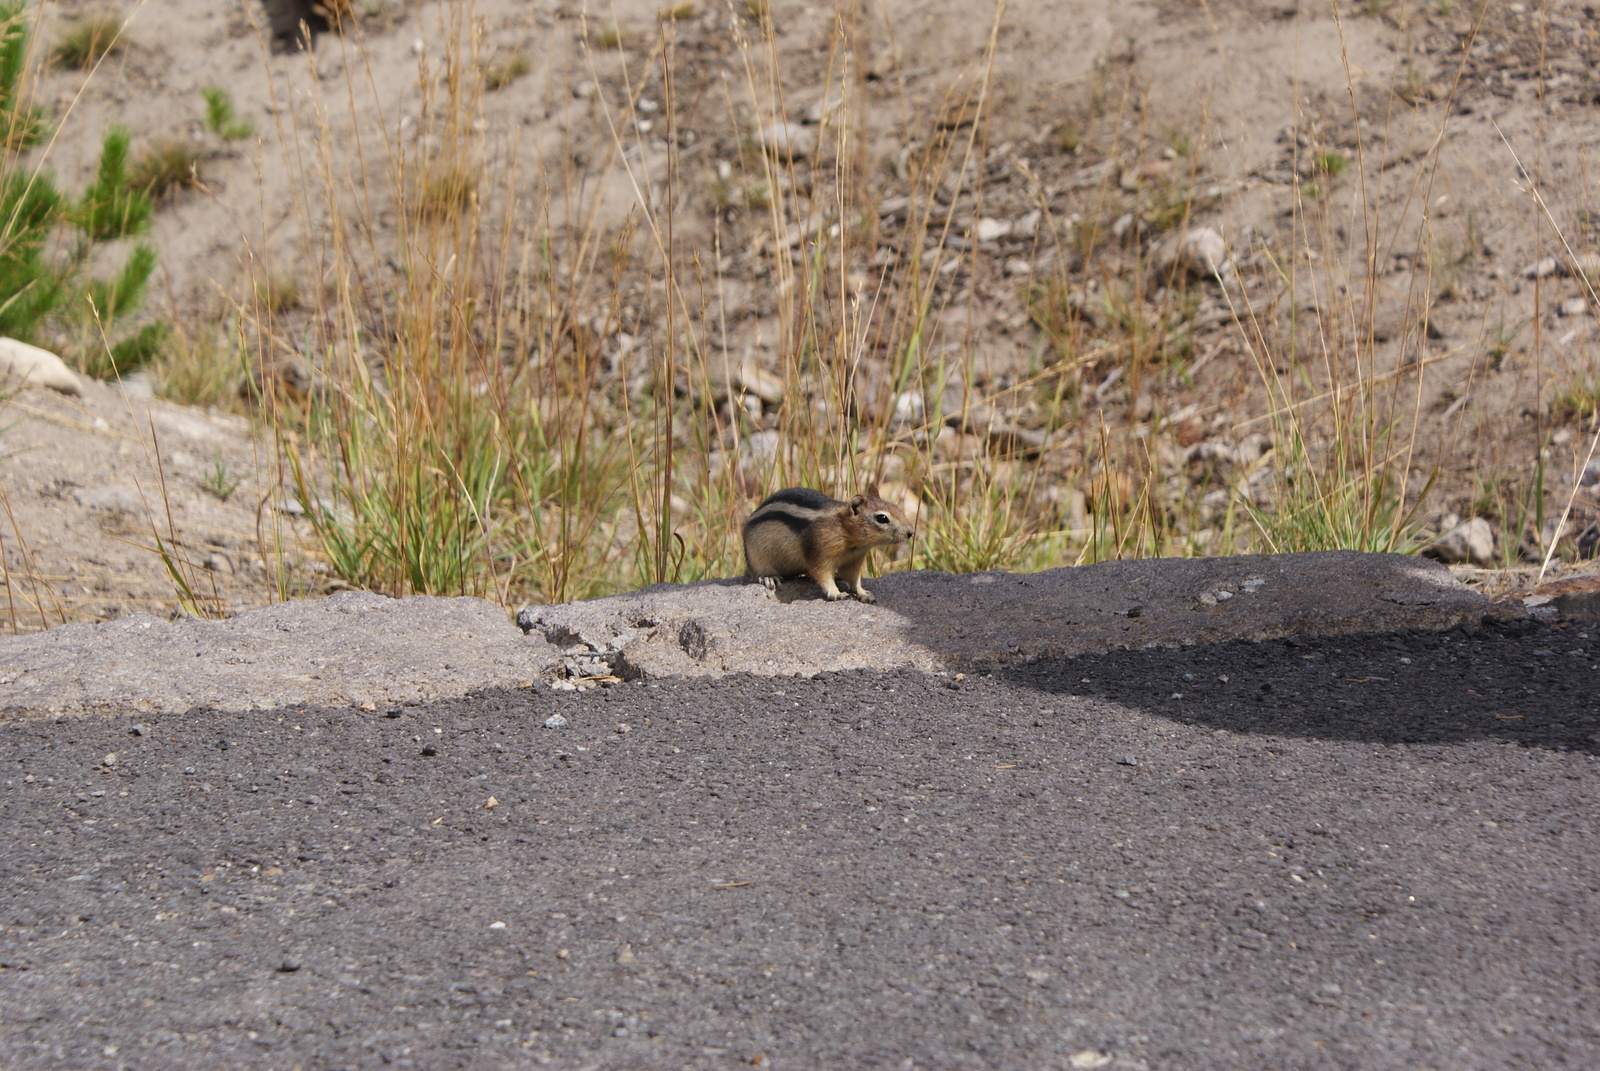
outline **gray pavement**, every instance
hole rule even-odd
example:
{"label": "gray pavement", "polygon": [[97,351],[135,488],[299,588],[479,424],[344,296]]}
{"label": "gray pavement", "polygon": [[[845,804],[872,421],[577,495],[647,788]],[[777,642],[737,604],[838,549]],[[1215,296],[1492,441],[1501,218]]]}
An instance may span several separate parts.
{"label": "gray pavement", "polygon": [[343,707],[23,720],[0,724],[0,1068],[1151,1068],[1576,1068],[1600,1066],[1600,897],[1599,631],[1520,620],[1467,629],[1208,644],[1040,661],[957,678],[908,670],[631,683],[569,696],[525,688],[368,712]]}

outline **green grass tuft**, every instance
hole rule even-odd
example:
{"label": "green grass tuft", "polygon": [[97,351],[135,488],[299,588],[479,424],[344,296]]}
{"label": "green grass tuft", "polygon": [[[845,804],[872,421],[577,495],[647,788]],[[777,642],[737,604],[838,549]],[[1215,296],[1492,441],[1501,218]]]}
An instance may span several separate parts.
{"label": "green grass tuft", "polygon": [[254,123],[237,117],[231,95],[224,87],[212,86],[200,90],[206,105],[206,126],[213,133],[227,141],[235,141],[250,137],[255,133]]}

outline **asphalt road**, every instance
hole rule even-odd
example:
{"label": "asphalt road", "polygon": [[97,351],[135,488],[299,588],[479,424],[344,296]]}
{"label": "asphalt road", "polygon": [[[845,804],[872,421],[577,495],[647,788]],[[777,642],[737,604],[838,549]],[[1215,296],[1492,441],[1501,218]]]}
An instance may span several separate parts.
{"label": "asphalt road", "polygon": [[0,1068],[851,1068],[1456,1069],[1600,1067],[1600,698],[1600,627],[1525,625],[1492,630],[1115,653],[957,681],[913,674],[624,685],[576,697],[521,691],[397,711],[319,710],[8,723],[0,727]]}

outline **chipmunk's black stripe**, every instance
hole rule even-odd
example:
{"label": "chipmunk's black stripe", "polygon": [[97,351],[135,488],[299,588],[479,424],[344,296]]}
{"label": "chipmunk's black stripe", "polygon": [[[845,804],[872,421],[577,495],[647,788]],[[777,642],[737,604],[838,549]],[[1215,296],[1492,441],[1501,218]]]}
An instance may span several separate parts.
{"label": "chipmunk's black stripe", "polygon": [[808,509],[822,509],[835,504],[835,500],[824,494],[813,489],[797,487],[782,490],[775,493],[762,502],[757,511],[757,513],[771,505],[782,504],[792,505]]}
{"label": "chipmunk's black stripe", "polygon": [[769,509],[764,505],[751,519],[746,526],[750,527],[771,522],[781,524],[797,534],[804,534],[816,519],[814,514],[798,515],[781,508],[781,503],[779,508]]}

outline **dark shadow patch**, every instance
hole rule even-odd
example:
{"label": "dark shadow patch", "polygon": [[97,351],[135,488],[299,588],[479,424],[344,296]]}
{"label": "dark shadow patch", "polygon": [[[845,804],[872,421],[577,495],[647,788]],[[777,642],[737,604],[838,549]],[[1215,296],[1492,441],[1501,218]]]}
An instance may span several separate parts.
{"label": "dark shadow patch", "polygon": [[1236,732],[1411,745],[1450,744],[1488,738],[1563,751],[1600,752],[1600,642],[1592,637],[1600,627],[1516,621],[1488,623],[1478,628],[1253,641],[1123,651],[1012,667],[999,672],[1009,680],[1055,694],[1100,697],[1177,721]]}
{"label": "dark shadow patch", "polygon": [[309,36],[313,43],[316,36],[330,31],[332,27],[322,5],[314,0],[261,0],[276,51],[292,51],[305,47]]}

